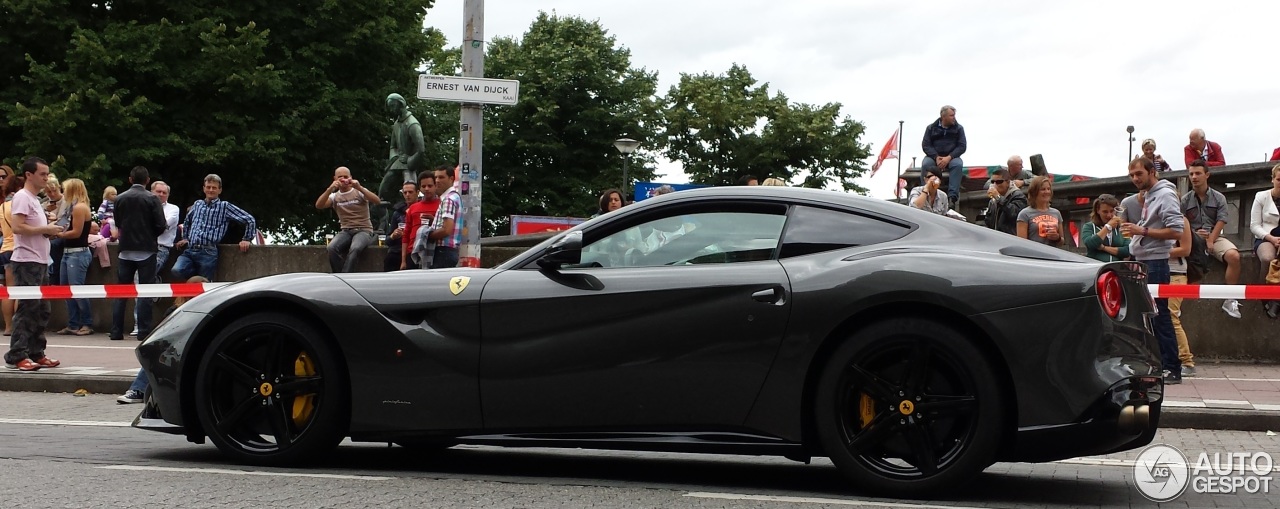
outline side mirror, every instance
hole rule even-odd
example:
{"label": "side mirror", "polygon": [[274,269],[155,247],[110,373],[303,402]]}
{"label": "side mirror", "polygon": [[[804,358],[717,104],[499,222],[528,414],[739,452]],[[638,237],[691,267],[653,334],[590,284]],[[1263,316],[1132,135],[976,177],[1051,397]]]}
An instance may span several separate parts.
{"label": "side mirror", "polygon": [[542,268],[550,270],[558,270],[562,265],[580,263],[583,244],[582,231],[575,231],[566,234],[558,239],[545,250],[537,262]]}

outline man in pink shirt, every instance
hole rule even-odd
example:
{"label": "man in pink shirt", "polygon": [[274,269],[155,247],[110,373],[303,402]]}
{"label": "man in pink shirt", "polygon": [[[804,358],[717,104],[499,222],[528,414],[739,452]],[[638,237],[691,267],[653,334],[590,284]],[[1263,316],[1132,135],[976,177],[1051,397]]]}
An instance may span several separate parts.
{"label": "man in pink shirt", "polygon": [[[12,271],[17,286],[40,286],[49,284],[50,242],[48,237],[63,232],[63,227],[50,224],[37,196],[46,186],[50,173],[47,163],[38,157],[30,157],[23,163],[22,170],[25,176],[25,186],[12,197],[11,212],[15,246],[11,260]],[[14,320],[10,348],[5,355],[6,368],[22,371],[35,371],[42,368],[55,368],[61,363],[45,355],[46,342],[45,333],[50,316],[50,303],[46,300],[26,300],[18,300]]]}

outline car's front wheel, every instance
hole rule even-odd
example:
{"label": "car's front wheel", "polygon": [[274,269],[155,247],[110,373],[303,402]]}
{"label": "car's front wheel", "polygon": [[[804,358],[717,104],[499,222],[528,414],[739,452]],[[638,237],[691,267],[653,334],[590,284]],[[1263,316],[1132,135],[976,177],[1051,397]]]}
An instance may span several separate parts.
{"label": "car's front wheel", "polygon": [[293,464],[333,448],[343,438],[349,418],[348,388],[338,354],[325,341],[324,332],[310,323],[290,314],[275,312],[259,312],[240,318],[221,331],[209,345],[200,364],[195,394],[198,415],[204,431],[220,450],[239,461],[259,465],[282,465]]}
{"label": "car's front wheel", "polygon": [[860,487],[892,496],[917,497],[962,483],[991,464],[1000,441],[1003,406],[990,362],[965,336],[943,324],[929,320],[902,318],[872,323],[837,347],[823,368],[814,398],[814,416],[821,445],[838,469]]}

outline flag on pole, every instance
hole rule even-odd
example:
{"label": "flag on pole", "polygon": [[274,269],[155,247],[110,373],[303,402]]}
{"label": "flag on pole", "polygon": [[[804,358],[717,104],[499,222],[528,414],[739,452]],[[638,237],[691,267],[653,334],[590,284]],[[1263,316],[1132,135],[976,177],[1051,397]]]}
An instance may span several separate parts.
{"label": "flag on pole", "polygon": [[885,144],[872,168],[871,176],[874,176],[874,174],[886,159],[895,159],[899,157],[899,145],[898,140],[899,134],[899,130],[895,130],[887,143]]}

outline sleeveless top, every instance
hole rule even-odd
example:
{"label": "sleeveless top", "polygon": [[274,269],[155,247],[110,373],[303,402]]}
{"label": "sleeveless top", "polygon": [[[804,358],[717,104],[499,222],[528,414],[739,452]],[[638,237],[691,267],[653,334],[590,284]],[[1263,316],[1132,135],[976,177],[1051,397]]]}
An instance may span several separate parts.
{"label": "sleeveless top", "polygon": [[69,248],[88,247],[88,238],[90,229],[91,219],[86,219],[83,223],[81,229],[81,233],[78,238],[69,239],[65,239],[63,244],[64,248]]}

